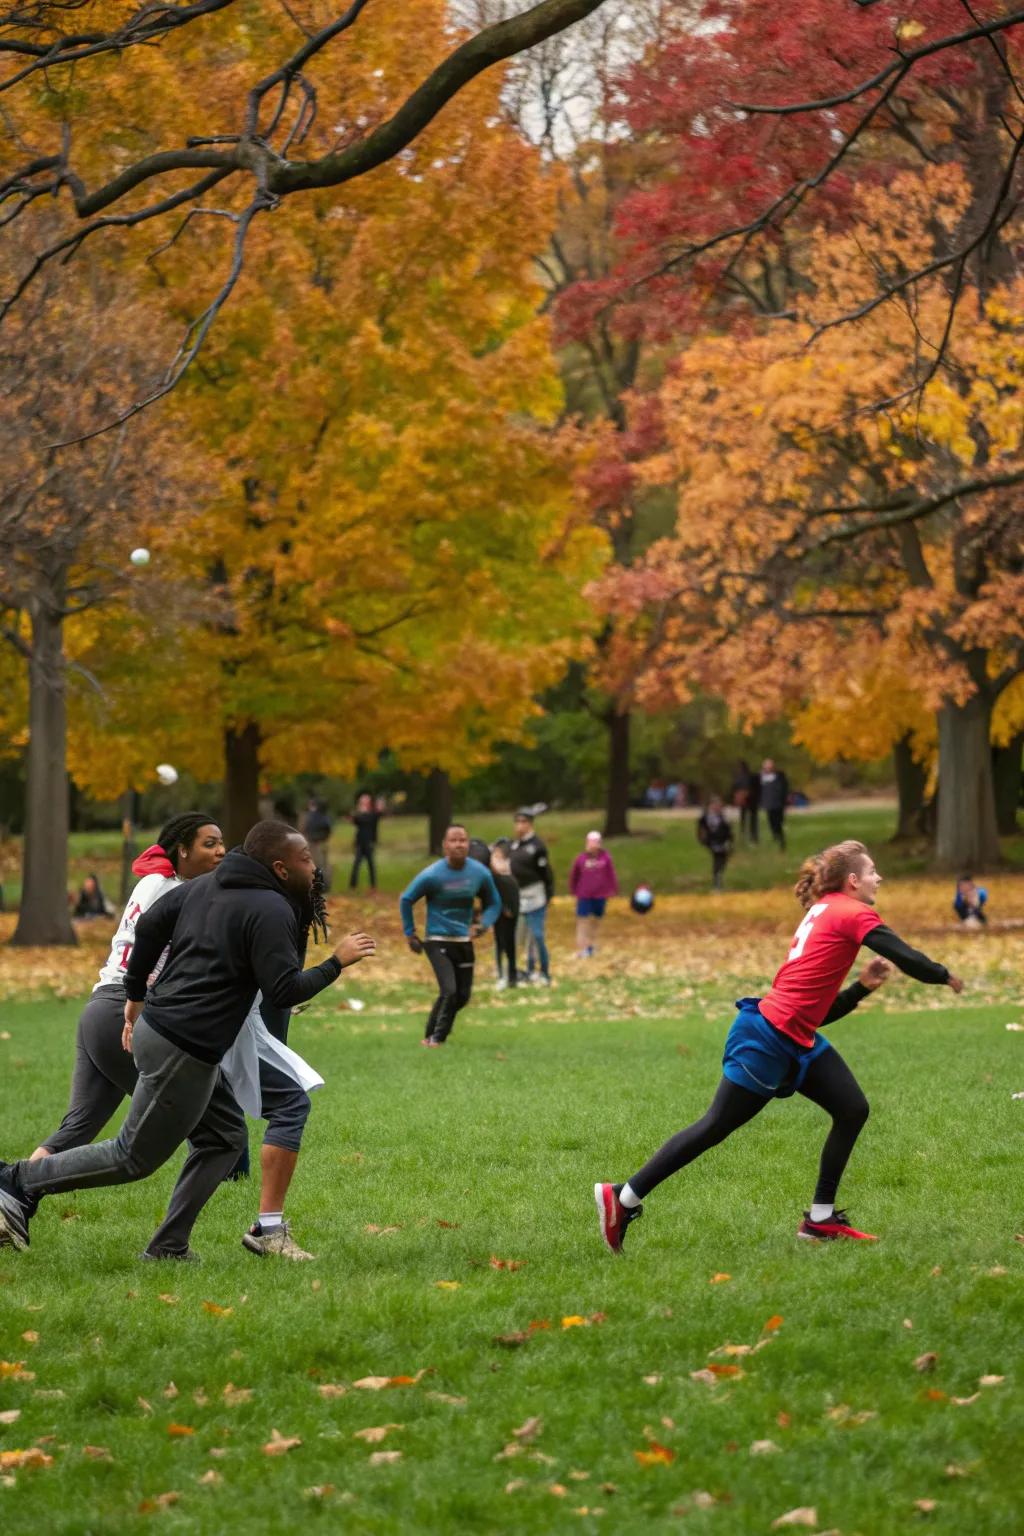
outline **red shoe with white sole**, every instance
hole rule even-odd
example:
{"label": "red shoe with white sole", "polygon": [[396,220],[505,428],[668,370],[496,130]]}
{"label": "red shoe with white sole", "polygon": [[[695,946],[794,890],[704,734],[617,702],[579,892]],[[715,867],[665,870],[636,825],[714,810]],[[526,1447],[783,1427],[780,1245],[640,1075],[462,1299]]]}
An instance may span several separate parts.
{"label": "red shoe with white sole", "polygon": [[815,1222],[811,1220],[809,1212],[805,1212],[797,1233],[798,1238],[820,1241],[829,1241],[843,1238],[866,1241],[879,1241],[878,1236],[861,1231],[850,1225],[845,1210],[833,1210],[832,1216],[821,1222]]}
{"label": "red shoe with white sole", "polygon": [[644,1207],[626,1208],[618,1198],[623,1185],[597,1182],[594,1187],[595,1202],[597,1207],[602,1238],[612,1253],[621,1254],[626,1230],[631,1221],[641,1216]]}

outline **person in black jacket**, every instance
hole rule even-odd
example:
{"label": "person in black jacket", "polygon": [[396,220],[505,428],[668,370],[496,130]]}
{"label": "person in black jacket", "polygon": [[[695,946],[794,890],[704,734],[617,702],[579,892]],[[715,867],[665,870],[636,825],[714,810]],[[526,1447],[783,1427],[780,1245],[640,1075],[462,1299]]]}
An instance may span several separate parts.
{"label": "person in black jacket", "polygon": [[[167,1161],[186,1138],[191,1145],[164,1221],[145,1252],[148,1258],[190,1258],[186,1211],[192,1220],[235,1162],[246,1140],[244,1116],[221,1078],[219,1062],[242,1028],[257,989],[276,1007],[287,1008],[309,1000],[337,979],[342,969],[374,953],[375,943],[367,934],[346,935],[328,959],[304,971],[298,965],[302,903],[311,889],[316,869],[304,836],[279,822],[258,822],[241,848],[230,851],[215,871],[174,888],[139,919],[125,978],[124,1047],[133,1053],[140,1076],[118,1137],[30,1162],[0,1163],[0,1242],[21,1250],[29,1245],[28,1224],[42,1196],[66,1190],[129,1183],[146,1177]],[[150,993],[146,981],[168,943],[170,954]]]}
{"label": "person in black jacket", "polygon": [[356,889],[361,865],[364,861],[368,867],[370,889],[375,891],[377,883],[375,857],[382,812],[375,807],[372,796],[366,791],[358,796],[355,809],[350,818],[355,828],[354,843],[354,857],[349,880],[349,889]]}
{"label": "person in black jacket", "polygon": [[511,872],[509,841],[500,838],[490,851],[490,868],[501,900],[502,910],[494,925],[495,953],[498,991],[517,986],[516,941],[516,928],[519,916],[520,896],[519,887]]}
{"label": "person in black jacket", "polygon": [[520,897],[520,914],[527,932],[527,981],[539,980],[550,986],[550,964],[545,932],[547,908],[554,894],[554,876],[546,845],[534,830],[535,807],[523,807],[516,812],[514,820],[515,835],[511,844],[510,861],[512,875],[518,885]]}
{"label": "person in black jacket", "polygon": [[718,796],[712,796],[697,823],[697,836],[700,843],[708,849],[712,857],[712,884],[714,890],[722,891],[725,868],[732,851],[734,839],[732,829],[726,818],[722,799]]}
{"label": "person in black jacket", "polygon": [[762,764],[759,778],[760,790],[760,804],[766,814],[774,841],[782,851],[786,846],[784,822],[789,796],[789,782],[784,770],[777,769],[773,759],[767,757]]}

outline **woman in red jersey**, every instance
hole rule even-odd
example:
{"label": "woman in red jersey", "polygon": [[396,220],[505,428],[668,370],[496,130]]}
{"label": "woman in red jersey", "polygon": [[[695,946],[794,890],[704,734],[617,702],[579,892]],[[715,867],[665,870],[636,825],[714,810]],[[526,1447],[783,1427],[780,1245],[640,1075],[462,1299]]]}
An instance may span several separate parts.
{"label": "woman in red jersey", "polygon": [[[726,1041],[722,1079],[706,1115],[668,1140],[626,1185],[599,1183],[594,1189],[603,1240],[615,1252],[621,1252],[626,1228],[642,1212],[642,1201],[655,1187],[757,1115],[771,1099],[801,1093],[832,1116],[832,1126],[823,1149],[814,1200],[796,1234],[808,1239],[875,1238],[852,1227],[834,1203],[840,1178],[869,1112],[864,1094],[841,1056],[817,1030],[849,1013],[886,979],[889,961],[916,980],[962,992],[963,981],[901,940],[873,910],[881,877],[864,845],[851,839],[806,860],[794,891],[805,911],[785,961],[765,997],[743,999]],[[876,953],[852,985],[839,989],[862,944]]]}

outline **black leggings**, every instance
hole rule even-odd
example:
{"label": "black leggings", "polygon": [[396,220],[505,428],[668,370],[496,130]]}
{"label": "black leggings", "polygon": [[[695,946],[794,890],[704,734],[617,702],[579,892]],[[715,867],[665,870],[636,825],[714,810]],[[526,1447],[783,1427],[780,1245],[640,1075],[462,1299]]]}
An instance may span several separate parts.
{"label": "black leggings", "polygon": [[511,988],[517,985],[516,955],[515,957],[517,917],[506,917],[503,913],[496,921],[494,925],[495,959],[499,977],[503,974],[503,959],[505,963],[504,973]]}
{"label": "black leggings", "polygon": [[[857,1138],[869,1115],[868,1102],[847,1065],[835,1048],[829,1048],[810,1066],[800,1092],[832,1116],[832,1125],[821,1155],[819,1175],[814,1197],[815,1203],[834,1202],[837,1188]],[[643,1199],[664,1180],[722,1141],[765,1108],[769,1100],[723,1077],[706,1115],[669,1139],[628,1183],[635,1194]]]}
{"label": "black leggings", "polygon": [[472,990],[475,960],[473,943],[466,941],[446,942],[428,939],[424,947],[438,981],[439,993],[426,1023],[425,1036],[443,1043],[451,1032],[457,1012],[468,1004]]}
{"label": "black leggings", "polygon": [[360,866],[364,862],[368,865],[370,889],[376,889],[376,882],[375,851],[373,847],[369,847],[356,843],[355,853],[350,875],[349,885],[350,889],[355,889],[358,885]]}

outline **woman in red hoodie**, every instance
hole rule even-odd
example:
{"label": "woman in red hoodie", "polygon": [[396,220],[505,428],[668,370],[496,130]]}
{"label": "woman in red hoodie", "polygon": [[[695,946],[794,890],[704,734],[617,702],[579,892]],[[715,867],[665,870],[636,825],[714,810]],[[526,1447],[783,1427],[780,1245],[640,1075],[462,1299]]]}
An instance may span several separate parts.
{"label": "woman in red hoodie", "polygon": [[574,860],[569,877],[569,891],[576,899],[576,959],[592,958],[596,951],[597,926],[604,915],[607,899],[618,894],[617,876],[611,856],[601,845],[601,834],[597,830],[587,833],[585,850]]}
{"label": "woman in red hoodie", "polygon": [[68,1109],[59,1127],[31,1155],[35,1159],[89,1144],[135,1087],[137,1071],[132,1055],[121,1045],[125,1001],[124,976],[134,942],[137,919],[177,883],[213,870],[225,854],[223,835],[210,816],[198,810],[174,816],[162,829],[156,842],[134,861],[132,871],[140,878],[127,903],[92,995],[78,1022],[75,1060]]}

